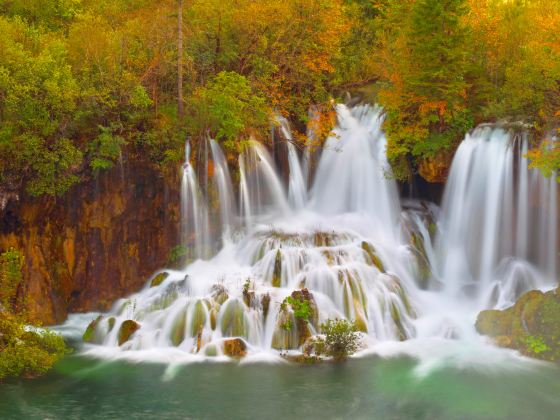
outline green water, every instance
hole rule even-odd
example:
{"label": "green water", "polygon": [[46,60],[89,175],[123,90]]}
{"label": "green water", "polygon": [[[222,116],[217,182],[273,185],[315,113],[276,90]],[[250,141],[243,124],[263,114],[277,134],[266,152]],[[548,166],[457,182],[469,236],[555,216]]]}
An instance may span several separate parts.
{"label": "green water", "polygon": [[554,419],[560,418],[560,369],[553,366],[540,366],[514,371],[483,372],[475,370],[441,369],[419,379],[415,373],[413,361],[406,359],[388,359],[370,358],[350,361],[342,365],[307,366],[258,364],[245,365],[227,364],[193,364],[180,367],[171,376],[163,365],[97,361],[74,355],[60,362],[52,373],[43,378],[0,385],[0,419],[103,419],[254,418],[279,419],[299,418],[406,419]]}

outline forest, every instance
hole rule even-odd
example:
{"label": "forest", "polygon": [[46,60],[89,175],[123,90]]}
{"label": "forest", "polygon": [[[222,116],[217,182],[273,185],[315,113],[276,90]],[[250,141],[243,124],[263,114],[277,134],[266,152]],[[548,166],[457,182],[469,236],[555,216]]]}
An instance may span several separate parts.
{"label": "forest", "polygon": [[[433,161],[447,162],[465,133],[481,121],[528,121],[541,136],[557,127],[560,108],[560,3],[546,0],[280,0],[195,0],[175,1],[3,0],[0,5],[0,162],[0,194],[63,195],[71,186],[111,167],[118,159],[137,159],[164,171],[181,160],[186,136],[197,139],[209,134],[230,151],[239,152],[249,137],[265,140],[273,113],[282,113],[298,126],[304,128],[312,105],[328,116],[332,102],[349,90],[364,90],[385,108],[389,158],[396,178],[406,179]],[[532,151],[533,164],[550,173],[560,162],[556,147],[543,146]],[[302,128],[297,140],[302,145],[310,142]],[[329,117],[323,119],[322,132],[329,133]]]}

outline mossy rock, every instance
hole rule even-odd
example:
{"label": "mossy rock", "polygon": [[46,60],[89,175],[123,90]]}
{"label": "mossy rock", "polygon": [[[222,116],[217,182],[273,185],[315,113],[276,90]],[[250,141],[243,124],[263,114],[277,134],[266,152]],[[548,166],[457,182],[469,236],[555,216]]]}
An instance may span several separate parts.
{"label": "mossy rock", "polygon": [[132,320],[126,320],[121,324],[118,335],[118,342],[119,346],[121,346],[130,339],[133,334],[140,329],[140,324]]}
{"label": "mossy rock", "polygon": [[397,336],[400,341],[404,341],[409,338],[405,328],[404,328],[401,311],[398,306],[395,302],[391,302],[389,306],[390,311],[392,320],[396,329]]}
{"label": "mossy rock", "polygon": [[116,322],[116,318],[115,317],[111,317],[107,320],[108,322],[108,332],[110,332],[112,331],[114,327]]}
{"label": "mossy rock", "polygon": [[284,350],[295,349],[298,347],[299,343],[297,332],[296,320],[291,311],[286,308],[281,308],[277,317],[272,339],[272,348],[279,350]]}
{"label": "mossy rock", "polygon": [[346,319],[353,319],[359,331],[367,332],[367,317],[366,315],[367,299],[361,284],[356,278],[355,273],[353,273],[349,270],[339,270],[338,277],[339,281],[344,287],[343,291],[344,299],[344,311]]}
{"label": "mossy rock", "polygon": [[432,277],[432,271],[430,266],[428,257],[425,248],[422,236],[418,233],[411,233],[410,245],[410,249],[414,257],[416,263],[417,275],[417,280],[420,287],[424,289],[428,287],[429,282]]}
{"label": "mossy rock", "polygon": [[405,290],[402,285],[401,280],[393,274],[390,278],[390,282],[388,286],[390,290],[396,294],[404,305],[407,315],[412,318],[416,318],[417,315],[411,303]]}
{"label": "mossy rock", "polygon": [[385,268],[381,260],[377,254],[372,244],[366,241],[361,242],[361,247],[367,256],[366,261],[371,265],[375,266],[381,273],[385,273]]}
{"label": "mossy rock", "polygon": [[223,336],[228,337],[247,337],[248,331],[248,327],[246,317],[246,310],[248,309],[242,301],[235,299],[237,300],[231,300],[225,304],[221,317],[221,327]]}
{"label": "mossy rock", "polygon": [[247,352],[246,353],[247,347],[243,339],[237,338],[233,338],[231,339],[227,339],[223,341],[223,350],[224,354],[230,357],[237,358],[241,358],[246,356]]}
{"label": "mossy rock", "polygon": [[280,250],[277,250],[275,258],[274,268],[272,280],[272,286],[275,287],[281,287],[282,279],[282,255]]}
{"label": "mossy rock", "polygon": [[99,325],[104,318],[101,314],[97,318],[90,322],[84,333],[82,337],[83,341],[87,343],[94,343],[99,344],[101,338],[97,332]]}
{"label": "mossy rock", "polygon": [[560,288],[546,293],[538,291],[531,291],[522,295],[513,306],[504,310],[492,310],[482,311],[479,315],[476,322],[476,328],[479,333],[492,337],[498,345],[518,350],[524,355],[544,360],[560,362]]}
{"label": "mossy rock", "polygon": [[197,300],[195,304],[193,312],[191,313],[190,326],[191,335],[194,337],[201,331],[202,331],[205,325],[206,325],[208,308],[207,303],[201,300]]}
{"label": "mossy rock", "polygon": [[269,293],[265,293],[267,294],[262,295],[261,300],[261,304],[264,320],[267,317],[269,310],[271,298]]}
{"label": "mossy rock", "polygon": [[218,354],[218,350],[215,344],[208,344],[204,349],[204,355],[208,357],[216,357]]}
{"label": "mossy rock", "polygon": [[165,272],[164,272],[157,274],[152,280],[149,287],[156,287],[160,285],[169,277],[169,273]]}
{"label": "mossy rock", "polygon": [[182,309],[179,313],[173,322],[170,339],[173,346],[179,346],[183,342],[185,338],[186,318],[186,310]]}
{"label": "mossy rock", "polygon": [[291,296],[292,298],[301,302],[308,302],[311,311],[311,315],[308,321],[315,327],[313,328],[318,328],[318,316],[319,314],[318,307],[312,293],[306,288],[302,288],[301,290],[297,290],[292,292]]}

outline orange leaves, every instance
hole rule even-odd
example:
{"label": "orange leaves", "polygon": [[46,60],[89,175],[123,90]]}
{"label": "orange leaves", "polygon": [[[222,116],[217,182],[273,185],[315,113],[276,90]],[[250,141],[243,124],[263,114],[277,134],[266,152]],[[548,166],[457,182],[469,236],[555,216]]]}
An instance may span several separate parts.
{"label": "orange leaves", "polygon": [[428,101],[421,104],[419,108],[419,111],[422,116],[424,116],[434,112],[435,111],[438,115],[442,117],[445,115],[447,107],[447,101]]}

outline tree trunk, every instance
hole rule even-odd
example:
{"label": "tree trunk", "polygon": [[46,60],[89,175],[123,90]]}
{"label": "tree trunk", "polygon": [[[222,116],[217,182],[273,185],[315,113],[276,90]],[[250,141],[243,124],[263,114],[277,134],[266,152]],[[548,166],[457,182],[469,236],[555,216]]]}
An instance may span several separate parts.
{"label": "tree trunk", "polygon": [[181,123],[184,117],[184,109],[183,86],[183,0],[178,0],[178,41],[177,78],[177,86],[178,116]]}

